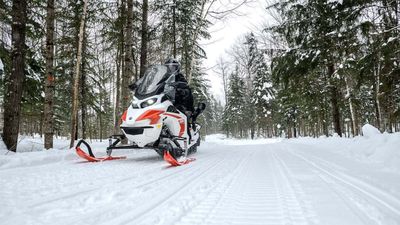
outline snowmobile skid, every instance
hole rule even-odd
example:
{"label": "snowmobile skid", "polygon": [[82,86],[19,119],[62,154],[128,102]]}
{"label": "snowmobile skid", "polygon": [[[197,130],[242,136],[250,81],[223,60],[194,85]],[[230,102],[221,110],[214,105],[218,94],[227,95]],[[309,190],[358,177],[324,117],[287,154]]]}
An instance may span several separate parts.
{"label": "snowmobile skid", "polygon": [[[116,146],[121,142],[125,135],[113,135],[109,137],[109,147],[107,147],[107,157],[98,157],[94,156],[93,152],[89,144],[85,141],[83,139],[78,142],[75,148],[78,156],[90,162],[99,162],[111,160],[126,159],[126,156],[121,156],[115,157],[111,156],[112,150],[117,149],[140,149],[140,147],[136,145],[124,145]],[[174,149],[169,145],[160,145],[160,147],[145,147],[148,148],[153,148],[158,154],[162,155],[164,160],[172,166],[179,166],[187,164],[195,160],[194,158],[180,157],[184,159],[178,160],[172,155],[177,155],[180,149]],[[87,154],[82,148],[83,146],[87,149]],[[117,139],[114,142],[113,139]]]}

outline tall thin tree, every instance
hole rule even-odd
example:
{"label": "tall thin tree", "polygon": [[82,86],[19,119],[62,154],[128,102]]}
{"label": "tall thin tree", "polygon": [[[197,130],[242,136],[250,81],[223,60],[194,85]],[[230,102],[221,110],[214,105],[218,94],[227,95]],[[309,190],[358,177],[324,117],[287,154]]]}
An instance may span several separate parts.
{"label": "tall thin tree", "polygon": [[133,76],[133,56],[132,52],[133,40],[133,0],[127,0],[127,13],[125,33],[125,63],[124,70],[122,76],[122,87],[121,91],[122,103],[121,105],[124,110],[129,106],[130,96],[129,97],[130,92],[128,87],[130,83]]}
{"label": "tall thin tree", "polygon": [[144,74],[146,68],[147,62],[148,42],[148,16],[148,0],[143,0],[142,9],[142,15],[141,34],[141,46],[140,65],[140,76],[141,78]]}
{"label": "tall thin tree", "polygon": [[44,118],[44,145],[45,149],[53,148],[53,119],[54,97],[54,90],[55,86],[54,81],[55,81],[54,70],[54,25],[55,16],[54,5],[54,0],[48,0],[47,3],[46,31],[46,68],[45,91]]}
{"label": "tall thin tree", "polygon": [[79,91],[79,79],[80,69],[82,54],[82,47],[84,35],[84,29],[87,11],[88,0],[84,0],[83,11],[82,17],[80,23],[78,39],[78,49],[77,54],[74,74],[73,93],[71,120],[71,135],[70,148],[74,147],[74,143],[77,131],[77,125],[78,105],[79,101],[78,97]]}
{"label": "tall thin tree", "polygon": [[4,101],[4,117],[3,140],[9,150],[16,151],[18,138],[20,118],[21,108],[21,101],[23,90],[22,86],[25,78],[24,68],[25,70],[25,42],[26,32],[27,10],[27,4],[26,0],[14,0],[12,7],[12,46],[13,46],[11,55],[12,63],[12,68],[11,73],[7,82],[7,90]]}

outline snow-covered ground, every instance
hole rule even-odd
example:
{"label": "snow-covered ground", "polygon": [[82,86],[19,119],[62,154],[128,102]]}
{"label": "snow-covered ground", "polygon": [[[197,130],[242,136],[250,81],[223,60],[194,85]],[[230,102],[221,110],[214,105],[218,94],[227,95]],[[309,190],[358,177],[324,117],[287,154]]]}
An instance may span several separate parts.
{"label": "snow-covered ground", "polygon": [[[335,225],[380,224],[400,224],[400,134],[385,134],[369,133],[365,131],[365,136],[351,139],[341,138],[322,138],[243,140],[226,139],[223,135],[208,136],[194,156],[197,160],[187,165],[179,167],[169,167],[151,150],[116,150],[114,155],[127,155],[127,160],[110,161],[99,163],[87,163],[78,158],[72,150],[64,150],[69,143],[64,140],[57,140],[55,146],[59,150],[41,151],[40,139],[25,138],[20,144],[20,150],[27,152],[15,154],[0,150],[0,224],[152,224],[297,224],[331,224]],[[105,148],[107,141],[92,143],[96,149]],[[97,150],[99,156],[105,152]]]}

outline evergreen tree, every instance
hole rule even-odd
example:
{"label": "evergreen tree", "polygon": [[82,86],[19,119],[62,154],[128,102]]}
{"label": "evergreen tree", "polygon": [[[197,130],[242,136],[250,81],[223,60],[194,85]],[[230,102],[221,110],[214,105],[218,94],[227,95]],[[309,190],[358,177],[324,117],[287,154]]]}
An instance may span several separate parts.
{"label": "evergreen tree", "polygon": [[223,127],[227,134],[231,134],[235,137],[244,137],[246,132],[245,127],[245,102],[244,81],[239,76],[238,71],[238,67],[237,65],[235,71],[231,74],[229,82],[228,102],[225,107],[223,115]]}

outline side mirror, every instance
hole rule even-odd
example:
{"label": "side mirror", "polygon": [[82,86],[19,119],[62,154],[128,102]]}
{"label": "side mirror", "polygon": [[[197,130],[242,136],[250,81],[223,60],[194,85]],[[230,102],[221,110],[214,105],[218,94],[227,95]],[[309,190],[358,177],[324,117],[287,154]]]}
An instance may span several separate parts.
{"label": "side mirror", "polygon": [[205,107],[206,109],[206,104],[204,103],[198,103],[198,104],[197,108],[202,111],[204,111]]}
{"label": "side mirror", "polygon": [[137,87],[136,83],[132,83],[134,84],[131,84],[128,86],[131,91],[134,91]]}

